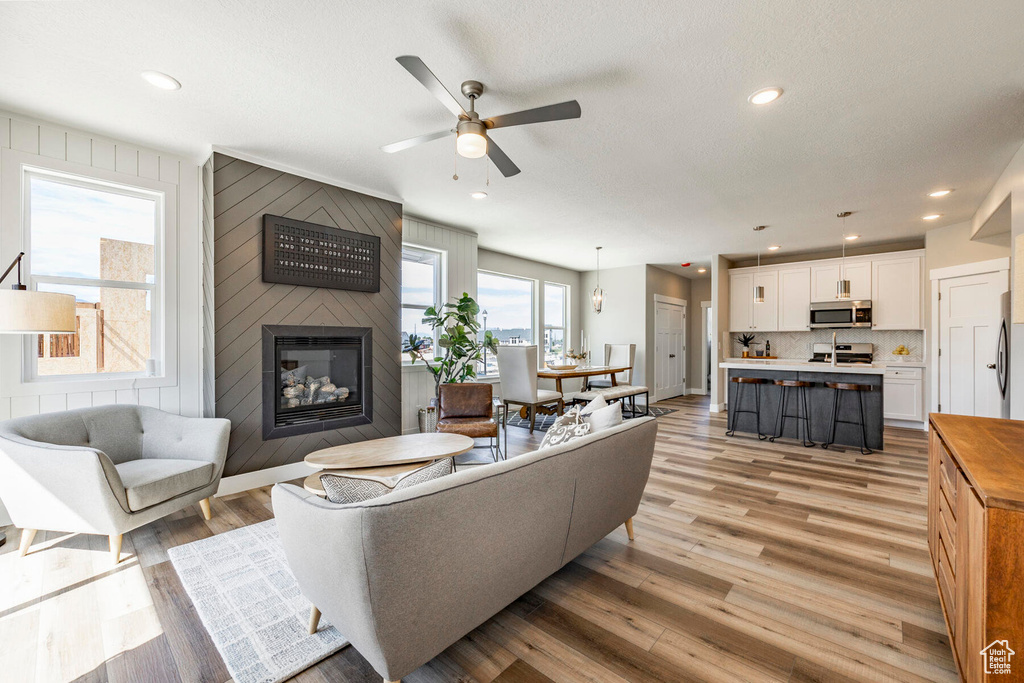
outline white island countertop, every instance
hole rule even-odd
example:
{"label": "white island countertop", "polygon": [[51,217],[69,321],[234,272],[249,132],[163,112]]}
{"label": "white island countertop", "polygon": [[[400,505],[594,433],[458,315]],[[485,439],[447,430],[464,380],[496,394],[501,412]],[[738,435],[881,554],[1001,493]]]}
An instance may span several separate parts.
{"label": "white island countertop", "polygon": [[723,369],[747,369],[772,370],[792,372],[811,372],[853,374],[884,374],[887,366],[885,363],[854,363],[838,363],[834,366],[826,362],[816,363],[794,359],[782,359],[730,358],[718,365]]}

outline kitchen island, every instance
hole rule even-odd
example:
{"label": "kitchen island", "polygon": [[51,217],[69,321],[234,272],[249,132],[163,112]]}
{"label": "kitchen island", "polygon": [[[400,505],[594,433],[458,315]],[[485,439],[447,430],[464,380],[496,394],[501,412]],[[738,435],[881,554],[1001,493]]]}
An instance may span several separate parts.
{"label": "kitchen island", "polygon": [[[825,387],[825,382],[842,382],[872,386],[872,390],[865,392],[842,392],[839,420],[853,421],[859,419],[858,393],[863,400],[866,446],[873,450],[883,450],[883,381],[886,365],[882,363],[821,363],[793,360],[765,360],[736,358],[720,363],[719,367],[727,370],[729,380],[727,384],[729,417],[736,406],[736,393],[739,385],[731,381],[733,376],[760,378],[771,380],[786,379],[811,382],[813,386],[807,389],[807,402],[809,407],[811,440],[820,445],[826,440],[831,423],[833,390]],[[770,383],[765,385],[748,385],[744,388],[743,409],[753,409],[753,386],[760,386],[760,431],[757,426],[754,414],[740,413],[735,425],[736,432],[761,433],[771,435],[775,432],[782,388]],[[860,447],[860,429],[854,425],[838,424],[834,444]],[[794,419],[786,419],[781,439],[798,439],[799,422]],[[796,414],[796,401],[791,398],[788,409],[791,414]]]}

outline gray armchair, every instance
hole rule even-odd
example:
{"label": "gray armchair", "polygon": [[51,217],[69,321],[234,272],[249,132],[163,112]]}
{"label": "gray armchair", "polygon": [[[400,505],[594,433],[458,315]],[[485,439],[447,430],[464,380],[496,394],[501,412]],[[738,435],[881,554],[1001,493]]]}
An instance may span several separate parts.
{"label": "gray armchair", "polygon": [[223,419],[186,418],[143,406],[113,405],[12,419],[0,424],[0,496],[15,525],[23,529],[20,551],[25,556],[38,529],[108,535],[114,563],[119,562],[122,534],[197,502],[208,520],[212,517],[208,498],[217,491],[226,459],[230,422]]}

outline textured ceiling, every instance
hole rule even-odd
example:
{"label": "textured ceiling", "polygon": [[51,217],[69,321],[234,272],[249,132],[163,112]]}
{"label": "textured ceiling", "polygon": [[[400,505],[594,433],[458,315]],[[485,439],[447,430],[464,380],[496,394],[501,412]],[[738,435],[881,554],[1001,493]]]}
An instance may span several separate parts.
{"label": "textured ceiling", "polygon": [[[839,242],[838,210],[855,211],[848,225],[868,242],[911,238],[931,227],[968,220],[1024,137],[1024,4],[1019,0],[861,2],[788,0],[753,2],[415,2],[162,1],[117,2],[0,2],[0,107],[199,157],[216,144],[403,199],[408,212],[477,231],[481,246],[578,269],[593,268],[595,245],[603,245],[602,267],[647,263],[707,262],[709,254],[749,255],[756,249],[750,226],[769,224],[765,239],[791,250],[814,250]],[[452,181],[454,144],[443,140],[390,156],[379,151],[379,145],[449,126],[451,115],[393,60],[399,54],[419,54],[453,93],[465,79],[481,79],[488,89],[477,107],[486,116],[577,98],[583,107],[583,119],[495,131],[494,138],[524,172],[507,180],[491,168],[488,200],[471,200],[469,193],[485,184],[486,161],[459,160],[459,182]],[[166,71],[184,84],[179,92],[157,91],[138,77],[145,68]],[[779,84],[786,94],[772,106],[754,107],[745,101],[750,92]],[[941,201],[925,197],[928,190],[955,186],[956,192]],[[945,213],[941,220],[924,224],[921,214]]]}

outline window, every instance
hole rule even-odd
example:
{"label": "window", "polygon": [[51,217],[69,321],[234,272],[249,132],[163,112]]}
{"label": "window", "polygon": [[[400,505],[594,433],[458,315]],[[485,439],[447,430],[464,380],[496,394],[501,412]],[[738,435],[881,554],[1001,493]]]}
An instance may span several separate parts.
{"label": "window", "polygon": [[568,313],[567,308],[568,298],[568,287],[564,285],[551,283],[544,283],[544,361],[553,361],[561,358],[566,350],[565,341],[568,336]]}
{"label": "window", "polygon": [[441,286],[441,256],[439,252],[404,244],[402,254],[402,312],[401,345],[403,362],[410,362],[409,350],[415,350],[420,357],[433,358],[436,341],[432,330],[421,322],[427,308],[441,304],[444,298]]}
{"label": "window", "polygon": [[[481,309],[481,339],[484,332],[491,331],[499,344],[528,345],[535,343],[534,326],[534,281],[522,278],[483,271],[478,271],[478,294],[477,299]],[[492,353],[487,353],[485,361],[483,375],[497,374],[497,362]]]}
{"label": "window", "polygon": [[31,169],[26,170],[26,225],[31,284],[38,290],[74,294],[77,308],[76,332],[72,334],[39,335],[32,342],[27,376],[34,378],[144,373],[148,359],[158,359],[161,291],[159,242],[163,232],[164,196],[162,192]]}

